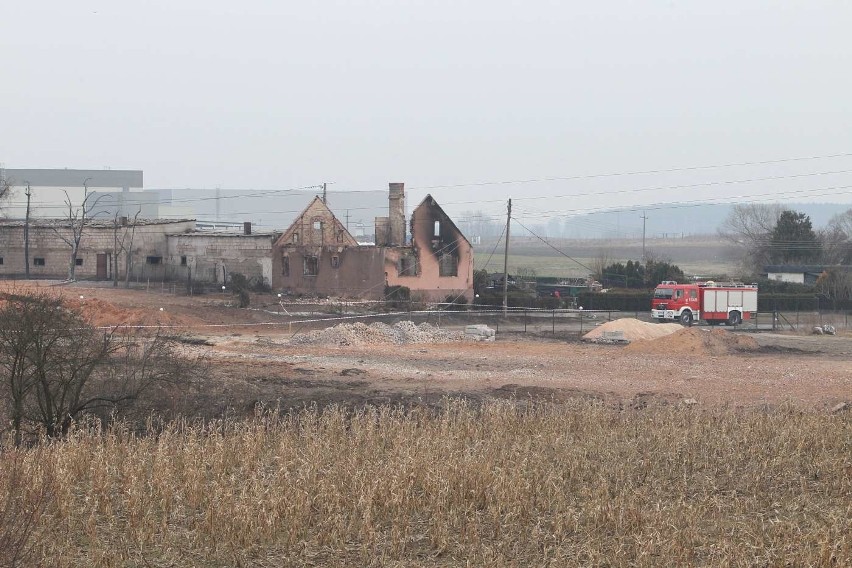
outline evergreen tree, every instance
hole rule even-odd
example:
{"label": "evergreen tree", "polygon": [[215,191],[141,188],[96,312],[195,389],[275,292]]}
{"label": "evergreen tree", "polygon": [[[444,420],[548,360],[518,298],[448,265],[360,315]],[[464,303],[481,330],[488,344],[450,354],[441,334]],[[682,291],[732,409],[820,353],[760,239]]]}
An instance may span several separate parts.
{"label": "evergreen tree", "polygon": [[781,214],[772,232],[770,243],[770,259],[772,264],[813,264],[820,261],[822,250],[821,243],[813,229],[810,218],[806,214],[785,209]]}

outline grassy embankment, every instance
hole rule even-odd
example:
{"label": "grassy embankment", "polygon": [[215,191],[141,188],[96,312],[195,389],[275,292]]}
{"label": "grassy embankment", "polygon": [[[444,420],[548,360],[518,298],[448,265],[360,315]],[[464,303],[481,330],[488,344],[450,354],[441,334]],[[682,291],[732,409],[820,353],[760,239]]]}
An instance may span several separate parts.
{"label": "grassy embankment", "polygon": [[[779,565],[852,566],[852,413],[831,414],[793,409],[749,410],[660,407],[622,411],[591,403],[526,406],[495,402],[478,409],[452,401],[446,413],[379,408],[352,415],[334,409],[201,425],[173,424],[154,434],[134,435],[118,427],[104,434],[79,429],[64,441],[18,452],[8,449],[0,464],[0,507],[6,502],[6,515],[0,519],[0,539],[17,529],[41,494],[44,511],[33,516],[31,557],[20,565],[90,566],[473,565],[517,566],[570,565]],[[14,463],[21,477],[9,482]],[[18,500],[5,499],[11,487]]]}

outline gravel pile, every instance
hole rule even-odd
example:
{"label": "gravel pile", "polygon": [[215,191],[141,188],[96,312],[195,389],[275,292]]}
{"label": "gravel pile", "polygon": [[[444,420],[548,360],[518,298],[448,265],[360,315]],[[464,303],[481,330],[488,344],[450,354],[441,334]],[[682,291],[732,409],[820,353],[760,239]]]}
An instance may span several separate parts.
{"label": "gravel pile", "polygon": [[666,336],[679,331],[684,328],[679,324],[671,323],[652,323],[644,322],[634,318],[622,318],[602,324],[583,336],[583,340],[602,343],[620,343],[653,339]]}
{"label": "gravel pile", "polygon": [[317,330],[291,338],[290,343],[296,345],[348,345],[383,344],[439,343],[464,340],[464,332],[440,329],[427,323],[418,325],[410,321],[401,321],[392,326],[381,322],[376,322],[369,325],[360,322],[350,324],[346,323],[322,330]]}

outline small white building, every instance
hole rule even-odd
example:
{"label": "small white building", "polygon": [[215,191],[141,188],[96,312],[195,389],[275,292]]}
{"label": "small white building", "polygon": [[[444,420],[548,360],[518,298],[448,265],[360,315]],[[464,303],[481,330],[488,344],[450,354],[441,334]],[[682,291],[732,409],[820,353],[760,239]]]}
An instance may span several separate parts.
{"label": "small white building", "polygon": [[813,285],[821,275],[828,267],[820,265],[771,265],[764,268],[767,278],[772,281],[792,283],[806,285]]}

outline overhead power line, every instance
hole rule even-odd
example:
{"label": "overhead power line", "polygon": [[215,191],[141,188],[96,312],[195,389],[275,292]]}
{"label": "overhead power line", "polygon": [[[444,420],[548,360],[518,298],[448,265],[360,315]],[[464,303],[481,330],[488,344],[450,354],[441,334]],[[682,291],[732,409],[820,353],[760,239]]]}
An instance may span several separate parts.
{"label": "overhead power line", "polygon": [[547,196],[535,196],[518,198],[517,201],[525,201],[549,199],[571,198],[591,196],[600,196],[622,194],[629,194],[652,191],[656,191],[697,188],[760,182],[769,181],[776,181],[808,177],[832,175],[852,173],[852,169],[828,171],[765,177],[734,180],[727,180],[697,183],[662,186],[595,192],[595,191],[565,195]]}
{"label": "overhead power line", "polygon": [[702,165],[670,168],[593,174],[570,176],[535,178],[515,180],[483,181],[459,184],[424,186],[415,186],[410,189],[428,190],[433,189],[451,189],[455,188],[494,185],[502,185],[559,181],[566,181],[627,176],[669,173],[738,167],[743,167],[804,161],[851,157],[852,153],[838,153],[826,155],[794,157],[757,161],[749,161],[710,165]]}
{"label": "overhead power line", "polygon": [[617,212],[622,212],[650,210],[688,208],[711,204],[733,204],[771,202],[785,200],[798,197],[822,197],[852,193],[852,184],[809,189],[804,189],[779,192],[770,192],[757,194],[699,199],[687,201],[662,202],[621,207],[594,207],[562,210],[557,212],[544,212],[526,215],[525,218],[550,218],[556,216]]}
{"label": "overhead power line", "polygon": [[515,218],[516,217],[512,217],[512,220],[516,222],[533,236],[549,247],[557,252],[562,256],[574,262],[584,268],[592,272],[595,271],[594,270],[578,260],[565,253],[540,236]]}

